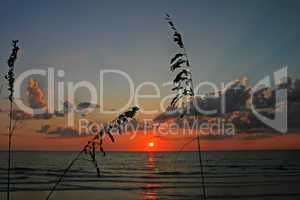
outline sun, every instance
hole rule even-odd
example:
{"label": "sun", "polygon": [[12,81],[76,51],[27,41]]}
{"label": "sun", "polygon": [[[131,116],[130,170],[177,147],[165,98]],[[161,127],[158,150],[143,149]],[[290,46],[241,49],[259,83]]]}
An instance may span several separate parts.
{"label": "sun", "polygon": [[149,142],[148,145],[150,147],[154,147],[154,142]]}

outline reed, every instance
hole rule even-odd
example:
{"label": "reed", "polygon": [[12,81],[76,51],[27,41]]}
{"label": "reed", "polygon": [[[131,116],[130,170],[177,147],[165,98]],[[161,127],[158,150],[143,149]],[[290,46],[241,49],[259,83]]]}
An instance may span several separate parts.
{"label": "reed", "polygon": [[7,177],[7,200],[11,199],[10,198],[10,182],[11,162],[11,153],[12,141],[13,133],[15,129],[17,120],[16,122],[15,120],[15,124],[13,124],[13,103],[14,93],[15,73],[14,71],[15,67],[15,63],[17,59],[19,49],[18,44],[18,40],[12,40],[12,51],[7,62],[9,68],[8,72],[5,76],[5,78],[8,82],[8,91],[9,95],[8,98],[10,103],[10,107],[9,118],[10,118],[9,123],[9,128],[8,133],[9,131],[8,146],[8,158]]}
{"label": "reed", "polygon": [[[180,100],[181,100],[185,97],[190,97],[192,100],[192,106],[196,103],[194,90],[191,70],[190,69],[190,63],[186,49],[183,41],[183,37],[176,27],[170,15],[166,13],[166,20],[173,32],[173,40],[177,45],[179,49],[171,59],[170,62],[170,72],[178,71],[173,82],[174,86],[171,91],[176,91],[175,96],[172,100],[167,110],[172,110],[176,108]],[[192,140],[197,139],[198,154],[202,184],[203,196],[205,200],[207,196],[206,193],[205,181],[203,169],[203,161],[201,153],[201,145],[200,136],[198,133],[197,137]],[[184,99],[181,104],[182,110],[182,114],[179,116],[182,118],[186,115],[187,111],[184,106]],[[195,108],[192,108],[194,117],[194,120],[196,120],[196,112]]]}
{"label": "reed", "polygon": [[135,120],[134,118],[139,108],[135,106],[129,110],[125,112],[120,114],[117,118],[113,120],[101,129],[96,136],[95,136],[90,140],[87,143],[83,148],[82,150],[78,152],[76,156],[74,158],[65,169],[63,173],[60,177],[56,182],[53,187],[48,194],[45,200],[49,200],[61,181],[62,181],[64,177],[83,153],[84,154],[90,156],[91,160],[88,161],[91,161],[94,165],[96,169],[97,175],[99,178],[100,176],[100,170],[96,157],[96,151],[99,147],[99,151],[103,153],[103,156],[107,155],[106,154],[103,147],[103,140],[106,135],[108,135],[112,142],[115,142],[114,135],[113,137],[113,132],[116,131],[120,134],[122,133],[122,130],[130,121]]}

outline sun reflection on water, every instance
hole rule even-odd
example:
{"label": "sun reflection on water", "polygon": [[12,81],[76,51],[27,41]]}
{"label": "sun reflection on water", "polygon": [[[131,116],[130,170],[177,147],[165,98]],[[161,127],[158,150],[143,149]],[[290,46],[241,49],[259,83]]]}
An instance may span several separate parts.
{"label": "sun reflection on water", "polygon": [[148,170],[152,170],[152,171],[156,169],[156,161],[157,159],[155,157],[155,153],[151,152],[149,152],[147,156],[147,160],[145,164],[145,166],[146,166]]}
{"label": "sun reflection on water", "polygon": [[145,200],[157,200],[158,198],[157,194],[158,193],[149,191],[147,192],[142,192],[141,195],[142,193],[142,198],[140,199]]}
{"label": "sun reflection on water", "polygon": [[149,152],[146,159],[145,166],[149,172],[149,176],[150,176],[147,180],[143,187],[143,191],[141,193],[141,199],[146,200],[154,200],[158,199],[158,195],[156,191],[154,190],[162,186],[158,183],[152,183],[153,180],[154,182],[157,178],[154,176],[153,176],[152,172],[156,170],[156,162],[157,160],[155,156],[155,153],[151,152]]}

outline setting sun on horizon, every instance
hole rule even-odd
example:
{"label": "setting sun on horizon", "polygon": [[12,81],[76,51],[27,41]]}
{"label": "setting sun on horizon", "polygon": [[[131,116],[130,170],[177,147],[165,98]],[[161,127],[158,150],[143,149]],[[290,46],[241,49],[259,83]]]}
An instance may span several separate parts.
{"label": "setting sun on horizon", "polygon": [[154,147],[155,146],[154,142],[149,142],[148,146],[150,147]]}

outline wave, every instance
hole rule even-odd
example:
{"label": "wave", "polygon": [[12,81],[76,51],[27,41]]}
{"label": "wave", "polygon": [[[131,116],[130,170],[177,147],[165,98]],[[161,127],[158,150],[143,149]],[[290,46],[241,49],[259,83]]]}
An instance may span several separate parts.
{"label": "wave", "polygon": [[[172,164],[174,155],[170,153],[156,156],[152,160],[148,159],[147,154],[133,154],[135,158],[131,158],[132,154],[112,154],[112,157],[100,159],[107,159],[100,162],[102,176],[98,178],[92,165],[88,162],[80,160],[66,175],[58,188],[59,191],[91,191],[109,193],[113,191],[129,192],[132,194],[137,194],[151,192],[157,193],[159,199],[201,199],[201,188],[202,184],[198,161],[194,154],[186,154],[187,156],[180,159],[175,168]],[[248,157],[244,157],[242,153],[218,153],[213,154],[208,154],[209,159],[205,159],[204,171],[206,188],[210,199],[260,199],[277,197],[281,197],[287,199],[299,199],[298,189],[300,185],[300,167],[298,158],[293,152],[290,156],[285,152],[285,157],[280,160],[277,154],[272,158],[270,152],[265,153],[268,155],[256,160],[252,158],[257,155],[247,152]],[[31,162],[32,154],[21,153],[26,155],[17,159],[11,171],[11,187],[12,191],[35,192],[49,191],[64,171],[64,166],[69,162],[65,158],[73,155],[66,153],[61,154],[57,153],[50,153],[46,155],[52,157],[46,160],[44,156],[38,157]],[[0,161],[0,193],[6,192],[6,175],[5,160]],[[259,155],[266,155],[262,153]]]}

